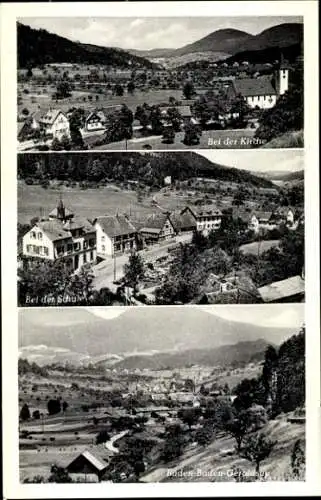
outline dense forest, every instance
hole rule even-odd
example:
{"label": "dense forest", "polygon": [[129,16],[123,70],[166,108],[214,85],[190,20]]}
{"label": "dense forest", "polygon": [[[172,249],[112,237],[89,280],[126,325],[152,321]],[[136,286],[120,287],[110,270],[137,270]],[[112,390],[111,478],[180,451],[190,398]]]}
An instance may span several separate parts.
{"label": "dense forest", "polygon": [[193,152],[163,153],[109,153],[97,153],[79,154],[67,153],[63,155],[53,153],[49,155],[37,154],[24,154],[18,156],[18,177],[25,180],[29,183],[40,183],[47,180],[102,182],[110,180],[123,182],[134,180],[150,186],[158,187],[163,185],[164,177],[171,176],[172,181],[183,180],[199,176],[226,181],[248,184],[254,187],[275,188],[274,184],[270,181],[256,176],[244,170],[223,166],[212,162],[204,157]]}
{"label": "dense forest", "polygon": [[37,30],[25,25],[17,23],[18,65],[19,68],[28,68],[51,63],[64,63],[95,64],[115,66],[121,68],[128,68],[139,67],[152,68],[156,66],[146,59],[129,53],[120,49],[81,44],[49,32],[43,29]]}

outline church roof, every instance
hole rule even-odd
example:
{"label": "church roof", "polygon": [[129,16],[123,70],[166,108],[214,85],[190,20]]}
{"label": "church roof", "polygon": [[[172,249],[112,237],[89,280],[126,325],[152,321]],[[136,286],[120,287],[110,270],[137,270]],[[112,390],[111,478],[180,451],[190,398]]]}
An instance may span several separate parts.
{"label": "church roof", "polygon": [[247,78],[243,79],[238,79],[234,80],[232,84],[236,93],[241,95],[245,97],[259,96],[270,95],[276,95],[276,91],[272,85],[271,81],[267,78]]}

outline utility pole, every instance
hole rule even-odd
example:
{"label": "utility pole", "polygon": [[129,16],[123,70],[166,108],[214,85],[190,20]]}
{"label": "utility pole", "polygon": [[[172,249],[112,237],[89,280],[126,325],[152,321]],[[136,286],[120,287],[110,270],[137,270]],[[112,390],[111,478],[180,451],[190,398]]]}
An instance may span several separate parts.
{"label": "utility pole", "polygon": [[114,281],[116,281],[116,253],[114,248],[113,256],[114,270],[113,268],[114,272]]}

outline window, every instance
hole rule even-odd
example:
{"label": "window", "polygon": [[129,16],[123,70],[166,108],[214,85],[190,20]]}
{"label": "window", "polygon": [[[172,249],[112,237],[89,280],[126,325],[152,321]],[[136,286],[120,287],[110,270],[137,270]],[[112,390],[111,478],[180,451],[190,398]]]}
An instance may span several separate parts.
{"label": "window", "polygon": [[[101,245],[103,246],[101,247],[102,249],[103,254],[105,251],[105,245]],[[91,251],[91,253],[92,253],[92,252]]]}
{"label": "window", "polygon": [[38,235],[38,239],[41,240],[42,240],[43,236],[41,232],[39,232]]}
{"label": "window", "polygon": [[48,247],[43,247],[44,251],[44,255],[48,256],[49,255],[49,251]]}
{"label": "window", "polygon": [[86,253],[84,253],[83,258],[83,262],[86,263],[87,261],[87,257]]}
{"label": "window", "polygon": [[26,248],[26,249],[29,254],[32,250],[32,245],[27,245]]}
{"label": "window", "polygon": [[33,252],[38,255],[40,254],[40,247],[39,247],[35,245],[33,247]]}
{"label": "window", "polygon": [[78,242],[74,244],[74,251],[79,251],[80,249],[80,243]]}
{"label": "window", "polygon": [[72,244],[68,244],[67,247],[67,252],[70,253],[72,252],[72,246],[73,248]]}
{"label": "window", "polygon": [[105,236],[102,236],[101,239],[102,242],[106,241],[105,240]]}
{"label": "window", "polygon": [[30,234],[30,236],[32,239],[36,239],[36,232],[34,231],[33,230]]}
{"label": "window", "polygon": [[85,240],[83,243],[83,248],[86,249],[88,245],[88,242]]}

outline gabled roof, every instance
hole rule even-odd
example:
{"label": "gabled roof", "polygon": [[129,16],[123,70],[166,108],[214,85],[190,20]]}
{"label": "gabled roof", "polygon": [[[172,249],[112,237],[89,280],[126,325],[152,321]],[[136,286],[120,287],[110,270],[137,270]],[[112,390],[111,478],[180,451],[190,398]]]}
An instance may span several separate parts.
{"label": "gabled roof", "polygon": [[85,450],[76,457],[68,466],[68,468],[76,461],[81,457],[85,458],[85,460],[89,462],[98,472],[100,472],[106,469],[108,464],[101,459],[94,455],[89,451]]}
{"label": "gabled roof", "polygon": [[105,233],[110,237],[112,237],[129,234],[136,233],[136,229],[132,223],[125,216],[121,215],[116,215],[112,216],[102,216],[97,218],[94,222],[99,223]]}
{"label": "gabled roof", "polygon": [[272,302],[300,294],[304,294],[305,288],[305,283],[301,276],[299,275],[283,280],[269,284],[258,289],[258,291],[264,302]]}
{"label": "gabled roof", "polygon": [[263,211],[255,211],[251,214],[256,216],[258,220],[267,220],[267,222],[271,218],[273,213],[270,211],[271,212]]}
{"label": "gabled roof", "polygon": [[67,229],[65,229],[63,224],[61,221],[55,220],[49,220],[47,221],[42,221],[37,223],[36,226],[40,228],[46,235],[51,241],[56,241],[72,237],[71,232]]}
{"label": "gabled roof", "polygon": [[44,123],[42,124],[52,125],[56,120],[59,115],[59,114],[63,114],[63,116],[65,116],[63,112],[59,109],[49,109],[48,111],[39,118],[39,122]]}
{"label": "gabled roof", "polygon": [[194,219],[192,215],[189,211],[185,211],[184,213],[181,213],[181,211],[172,211],[170,215],[170,219],[175,230],[180,230],[186,228],[196,227],[196,224]]}
{"label": "gabled roof", "polygon": [[162,230],[167,220],[170,220],[169,215],[168,213],[158,212],[160,213],[154,213],[150,215],[145,218],[141,218],[137,223],[136,227],[141,231],[145,230],[146,231],[150,230],[159,232]]}
{"label": "gabled roof", "polygon": [[203,205],[195,206],[191,207],[191,206],[188,207],[191,212],[197,217],[214,216],[222,216],[222,212],[214,205],[209,204],[207,205]]}
{"label": "gabled roof", "polygon": [[276,95],[276,91],[273,87],[271,81],[267,78],[247,78],[243,79],[238,79],[234,80],[232,84],[236,93],[236,94],[240,94],[245,97],[271,95]]}

